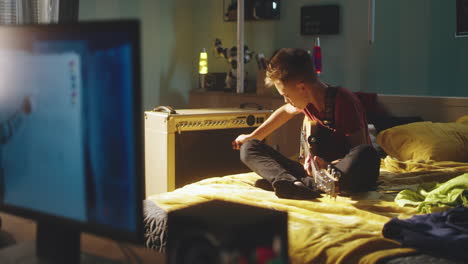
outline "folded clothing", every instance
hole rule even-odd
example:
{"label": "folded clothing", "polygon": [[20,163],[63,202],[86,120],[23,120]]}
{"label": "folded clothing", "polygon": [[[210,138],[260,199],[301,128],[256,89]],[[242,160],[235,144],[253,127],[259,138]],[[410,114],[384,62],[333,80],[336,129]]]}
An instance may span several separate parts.
{"label": "folded clothing", "polygon": [[408,219],[401,220],[397,218],[392,219],[384,225],[382,232],[384,237],[398,241],[404,246],[409,247],[413,247],[421,251],[440,256],[468,261],[468,208],[459,206],[443,212],[421,215],[416,215]]}
{"label": "folded clothing", "polygon": [[375,120],[391,116],[388,110],[378,101],[378,97],[377,93],[370,93],[364,92],[358,91],[360,92],[355,92],[353,93],[357,96],[361,103],[366,113],[367,119],[370,123],[374,123]]}
{"label": "folded clothing", "polygon": [[448,206],[453,207],[462,205],[463,206],[468,207],[468,173],[465,173],[450,180],[443,183],[424,183],[419,186],[416,191],[410,190],[404,190],[398,193],[394,201],[400,206],[411,205],[418,206],[418,211],[425,213],[432,213],[432,207],[439,206]]}

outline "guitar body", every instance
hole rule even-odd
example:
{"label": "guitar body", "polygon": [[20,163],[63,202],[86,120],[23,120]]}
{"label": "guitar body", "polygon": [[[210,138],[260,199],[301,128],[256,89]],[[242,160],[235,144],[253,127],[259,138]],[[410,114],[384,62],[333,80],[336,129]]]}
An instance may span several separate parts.
{"label": "guitar body", "polygon": [[310,154],[315,154],[317,150],[312,146],[309,144],[308,139],[311,135],[312,136],[316,135],[317,129],[317,121],[312,121],[310,120],[306,117],[305,116],[302,124],[300,142],[300,159],[302,164],[307,156]]}
{"label": "guitar body", "polygon": [[322,125],[316,121],[311,121],[305,116],[303,123],[301,133],[301,146],[300,153],[311,153],[320,157],[328,162],[331,162],[337,159],[341,158],[346,154],[343,147],[347,142],[338,142],[337,138],[334,135],[335,132],[331,129]]}
{"label": "guitar body", "polygon": [[309,160],[311,169],[315,183],[317,188],[324,192],[331,197],[335,198],[339,192],[339,178],[341,177],[341,173],[333,166],[329,165],[326,169],[320,168],[318,166],[312,157],[316,155],[321,157],[321,150],[319,146],[319,140],[326,140],[325,135],[319,131],[328,130],[331,137],[331,130],[322,127],[315,121],[311,121],[305,116],[303,123],[301,133],[300,156],[300,160],[303,165],[306,161],[308,156],[312,156]]}

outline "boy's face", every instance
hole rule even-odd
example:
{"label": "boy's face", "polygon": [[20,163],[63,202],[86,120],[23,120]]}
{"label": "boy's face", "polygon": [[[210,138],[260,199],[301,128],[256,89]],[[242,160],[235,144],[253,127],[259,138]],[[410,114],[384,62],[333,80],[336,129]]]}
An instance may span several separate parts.
{"label": "boy's face", "polygon": [[295,82],[287,83],[287,84],[280,81],[275,81],[275,86],[279,93],[279,94],[283,96],[285,103],[288,103],[297,108],[302,110],[303,109],[307,106],[308,102],[306,97],[304,83],[302,82]]}

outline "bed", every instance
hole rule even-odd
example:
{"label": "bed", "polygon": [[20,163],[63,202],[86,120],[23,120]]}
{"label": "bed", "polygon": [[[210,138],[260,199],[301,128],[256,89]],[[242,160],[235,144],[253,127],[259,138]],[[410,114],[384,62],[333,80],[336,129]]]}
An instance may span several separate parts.
{"label": "bed", "polygon": [[[389,155],[382,158],[379,184],[377,190],[346,196],[338,196],[335,200],[323,195],[316,200],[304,201],[278,198],[271,192],[254,187],[254,182],[260,177],[253,172],[205,179],[185,186],[170,192],[149,196],[145,202],[146,246],[164,252],[167,238],[165,230],[168,224],[166,220],[167,212],[214,199],[257,206],[288,212],[288,225],[289,257],[291,263],[463,263],[463,261],[434,256],[409,247],[402,246],[399,242],[383,237],[382,227],[393,218],[405,219],[422,213],[415,206],[402,207],[395,202],[395,198],[400,191],[406,189],[414,189],[424,183],[433,182],[444,182],[468,172],[468,160],[456,160],[459,156],[452,156],[450,160],[435,161],[426,159],[419,159],[412,153],[404,153],[415,158],[403,160]],[[453,122],[462,116],[468,114],[468,98],[397,96],[378,95],[379,102],[390,112],[396,116],[418,116],[425,120],[431,120],[435,122]],[[446,210],[445,206],[436,206],[431,209],[435,212]],[[387,137],[395,137],[393,133],[386,133]],[[381,136],[380,143],[385,143]],[[426,126],[419,129],[427,130]]]}

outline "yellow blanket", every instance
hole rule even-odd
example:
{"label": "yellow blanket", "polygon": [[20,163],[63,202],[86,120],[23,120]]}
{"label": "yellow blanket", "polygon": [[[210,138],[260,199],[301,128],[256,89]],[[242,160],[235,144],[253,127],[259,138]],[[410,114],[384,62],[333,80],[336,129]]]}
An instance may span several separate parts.
{"label": "yellow blanket", "polygon": [[447,161],[423,161],[425,160],[417,161],[413,160],[401,161],[388,156],[381,160],[381,168],[388,171],[392,172],[403,173],[409,172],[440,171],[468,171],[468,163],[461,162]]}
{"label": "yellow blanket", "polygon": [[[413,171],[400,168],[400,173],[382,172],[380,179],[381,184],[379,190],[349,197],[338,196],[336,201],[324,196],[315,200],[305,201],[278,198],[271,192],[254,187],[254,181],[261,178],[254,173],[240,174],[206,179],[186,186],[171,192],[151,196],[149,199],[168,211],[174,210],[198,203],[215,199],[269,208],[288,212],[289,256],[292,263],[375,263],[382,258],[415,253],[414,249],[401,247],[397,242],[384,238],[381,233],[383,225],[394,217],[407,218],[417,213],[416,209],[412,207],[399,207],[394,201],[396,190],[438,177],[448,179],[461,174],[457,169],[438,168],[434,171]],[[468,168],[465,164],[460,166]],[[452,165],[456,167],[461,164]]]}

